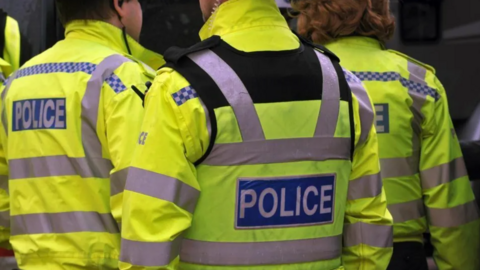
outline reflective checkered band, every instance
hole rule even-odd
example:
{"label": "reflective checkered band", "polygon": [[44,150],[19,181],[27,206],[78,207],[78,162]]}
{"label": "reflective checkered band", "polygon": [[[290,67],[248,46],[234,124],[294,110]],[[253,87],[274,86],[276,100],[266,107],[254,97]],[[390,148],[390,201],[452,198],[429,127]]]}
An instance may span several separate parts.
{"label": "reflective checkered band", "polygon": [[347,82],[354,83],[361,83],[361,80],[351,73],[350,71],[343,69],[344,74],[347,81]]}
{"label": "reflective checkered band", "polygon": [[92,74],[95,70],[97,66],[96,64],[85,62],[64,62],[62,63],[51,63],[41,64],[21,69],[17,73],[15,79],[35,75],[41,74],[58,73],[70,73],[83,72],[88,74]]}
{"label": "reflective checkered band", "polygon": [[110,75],[105,81],[114,91],[114,92],[118,94],[126,90],[127,88],[118,76],[114,74]]}
{"label": "reflective checkered band", "polygon": [[[438,93],[435,89],[423,84],[418,83],[407,79],[403,77],[398,73],[394,72],[351,72],[362,81],[376,81],[385,82],[398,81],[405,87],[411,91],[425,96],[429,96],[433,97],[436,101],[440,99],[440,95]],[[349,80],[348,76],[346,73],[347,81]]]}
{"label": "reflective checkered band", "polygon": [[188,100],[193,99],[198,97],[198,95],[196,91],[190,86],[186,87],[173,94],[172,95],[173,98],[177,105],[180,106],[187,102]]}

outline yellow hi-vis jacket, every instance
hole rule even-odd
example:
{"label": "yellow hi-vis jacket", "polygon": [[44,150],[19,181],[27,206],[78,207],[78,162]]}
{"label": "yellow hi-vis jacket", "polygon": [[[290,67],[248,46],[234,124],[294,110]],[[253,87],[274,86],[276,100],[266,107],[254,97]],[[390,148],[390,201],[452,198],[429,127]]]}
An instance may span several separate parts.
{"label": "yellow hi-vis jacket", "polygon": [[[209,156],[200,165],[194,166],[210,147],[211,118],[207,116],[203,104],[191,83],[171,68],[161,68],[147,97],[146,115],[125,190],[122,231],[121,269],[182,269],[186,270],[227,269],[386,269],[392,252],[392,238],[391,217],[386,208],[386,200],[380,175],[372,104],[360,81],[349,84],[355,95],[353,102],[354,129],[356,146],[352,164],[350,157],[340,154],[337,159],[321,159],[322,155],[342,152],[345,146],[338,142],[347,140],[350,145],[350,126],[348,104],[342,101],[330,94],[338,84],[337,74],[331,67],[332,62],[323,53],[318,53],[324,74],[324,101],[332,106],[323,106],[319,100],[255,104],[246,90],[241,90],[241,78],[227,65],[218,59],[208,64],[214,55],[206,51],[197,58],[192,55],[218,85],[222,92],[235,91],[224,95],[230,105],[218,108],[214,112],[217,129],[215,143]],[[203,40],[218,34],[227,45],[222,45],[243,54],[264,51],[285,51],[299,49],[299,40],[289,29],[273,0],[231,0],[222,4],[207,22],[200,33]],[[323,224],[304,226],[297,224],[247,224],[242,222],[267,222],[287,216],[292,216],[294,209],[297,216],[316,215],[316,211],[334,215],[334,220]],[[321,188],[305,186],[286,189],[277,188],[280,182],[294,179],[292,185],[319,178],[321,184],[333,174],[337,175],[334,196],[330,184]],[[251,183],[265,187],[271,179],[274,187],[251,191],[247,186]],[[244,218],[256,211],[264,217],[248,221]],[[329,126],[316,125],[335,118],[335,109],[339,120]]]}
{"label": "yellow hi-vis jacket", "polygon": [[1,58],[0,59],[0,83],[4,84],[3,83],[7,77],[11,74],[12,70],[12,68],[10,64]]}
{"label": "yellow hi-vis jacket", "polygon": [[4,12],[0,8],[0,26],[3,29],[0,29],[0,34],[4,36],[0,38],[0,57],[4,57],[2,58],[11,65],[13,71],[19,69],[21,61],[21,49],[24,44],[21,43],[26,41],[21,36],[19,25],[16,20],[9,16]]}
{"label": "yellow hi-vis jacket", "polygon": [[98,21],[75,21],[66,26],[66,39],[28,62],[8,79],[1,93],[1,123],[0,131],[2,146],[0,167],[1,181],[0,200],[1,240],[8,240],[8,229],[11,234],[10,241],[20,268],[25,270],[36,269],[54,270],[67,269],[117,269],[120,244],[119,226],[124,185],[126,180],[126,169],[130,163],[143,116],[142,100],[130,89],[134,86],[143,91],[146,82],[154,78],[154,69],[164,64],[163,58],[145,49],[132,39],[127,38],[133,55],[128,55],[121,30],[107,23]]}
{"label": "yellow hi-vis jacket", "polygon": [[480,269],[480,219],[474,195],[472,191],[459,144],[449,114],[447,98],[444,88],[436,76],[433,68],[397,52],[385,50],[377,40],[364,37],[347,37],[326,45],[341,58],[342,64],[364,82],[375,105],[376,113],[376,125],[378,133],[382,175],[387,195],[388,207],[394,219],[394,242],[413,241],[423,242],[422,234],[429,229],[435,249],[434,255],[436,263],[441,270],[452,269]]}

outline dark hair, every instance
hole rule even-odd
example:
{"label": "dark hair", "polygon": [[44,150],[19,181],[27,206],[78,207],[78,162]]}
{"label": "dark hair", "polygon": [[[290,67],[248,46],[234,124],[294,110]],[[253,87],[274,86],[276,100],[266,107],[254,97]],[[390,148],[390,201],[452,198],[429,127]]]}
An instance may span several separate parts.
{"label": "dark hair", "polygon": [[389,9],[389,0],[298,0],[293,2],[293,7],[300,13],[298,25],[298,30],[301,35],[307,36],[317,43],[324,44],[342,36],[357,35],[374,37],[383,42],[388,41],[393,36],[395,28],[395,21]]}
{"label": "dark hair", "polygon": [[72,21],[77,20],[106,20],[112,17],[115,13],[113,6],[113,0],[55,0],[57,9],[61,22],[65,25]]}

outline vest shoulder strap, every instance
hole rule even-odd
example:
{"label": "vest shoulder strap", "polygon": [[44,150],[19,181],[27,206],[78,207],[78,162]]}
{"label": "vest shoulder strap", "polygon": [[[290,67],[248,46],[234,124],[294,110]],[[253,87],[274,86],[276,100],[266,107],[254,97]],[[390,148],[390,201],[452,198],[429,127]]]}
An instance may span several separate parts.
{"label": "vest shoulder strap", "polygon": [[183,58],[190,54],[212,48],[220,44],[221,40],[220,36],[213,36],[207,39],[192,46],[188,48],[170,47],[164,54],[165,60],[170,67],[171,64],[175,65]]}

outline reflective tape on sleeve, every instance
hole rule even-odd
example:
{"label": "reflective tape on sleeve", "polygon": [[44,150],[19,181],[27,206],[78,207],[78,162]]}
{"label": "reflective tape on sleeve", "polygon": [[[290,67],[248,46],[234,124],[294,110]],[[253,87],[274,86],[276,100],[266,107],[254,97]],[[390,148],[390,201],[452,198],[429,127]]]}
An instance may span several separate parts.
{"label": "reflective tape on sleeve", "polygon": [[356,246],[362,244],[374,247],[385,248],[393,247],[393,227],[390,225],[378,225],[360,222],[353,224],[344,224],[344,247],[351,247]]}
{"label": "reflective tape on sleeve", "polygon": [[419,164],[417,160],[411,157],[403,157],[399,158],[384,158],[380,160],[381,166],[381,174],[383,179],[390,178],[410,176],[414,176],[415,174],[419,173]]}
{"label": "reflective tape on sleeve", "polygon": [[0,227],[9,228],[10,226],[10,211],[6,210],[8,211],[0,211]]}
{"label": "reflective tape on sleeve", "polygon": [[433,188],[450,182],[462,177],[468,176],[467,170],[464,161],[463,156],[450,162],[422,171],[421,170],[422,189],[428,189]]}
{"label": "reflective tape on sleeve", "polygon": [[379,174],[369,175],[353,180],[349,181],[347,200],[354,200],[358,199],[375,197],[381,194],[383,185],[382,179],[379,172]]}
{"label": "reflective tape on sleeve", "polygon": [[11,231],[12,235],[38,234],[61,233],[88,232],[96,232],[119,233],[119,229],[112,215],[109,213],[102,214],[97,212],[64,212],[60,213],[52,213],[30,214],[11,216],[11,222],[12,226]]}
{"label": "reflective tape on sleeve", "polygon": [[111,190],[111,194],[109,195],[113,196],[117,195],[123,192],[125,188],[127,180],[128,174],[128,168],[126,168],[111,174],[110,178],[111,180],[110,186]]}
{"label": "reflective tape on sleeve", "polygon": [[180,253],[180,246],[182,241],[182,237],[176,237],[178,238],[171,242],[144,242],[128,240],[122,238],[121,248],[122,248],[120,259],[123,262],[138,266],[153,267],[158,267],[167,265],[175,259]]}
{"label": "reflective tape on sleeve", "polygon": [[429,216],[429,222],[432,226],[449,228],[456,227],[469,223],[476,220],[480,218],[478,206],[475,200],[466,203],[455,207],[442,209],[438,208],[427,208],[428,218]]}
{"label": "reflective tape on sleeve", "polygon": [[221,266],[244,266],[293,264],[335,259],[341,257],[342,251],[342,235],[336,236],[311,239],[283,241],[261,242],[209,242],[185,239],[182,244],[181,253],[180,257],[181,261],[194,264]]}
{"label": "reflective tape on sleeve", "polygon": [[173,203],[178,206],[192,213],[194,212],[195,208],[200,192],[196,189],[177,179],[164,175],[133,167],[132,166],[129,170],[128,180],[125,189],[131,191]]}

